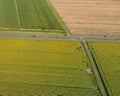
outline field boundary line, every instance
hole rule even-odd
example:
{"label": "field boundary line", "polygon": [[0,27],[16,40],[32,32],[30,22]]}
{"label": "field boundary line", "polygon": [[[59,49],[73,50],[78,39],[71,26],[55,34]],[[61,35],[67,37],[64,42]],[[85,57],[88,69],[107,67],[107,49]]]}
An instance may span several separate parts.
{"label": "field boundary line", "polygon": [[57,15],[60,20],[59,20],[61,24],[62,22],[62,25],[66,34],[68,35],[72,35],[72,34],[69,29],[65,22],[64,22],[62,18],[55,8],[50,0],[47,0],[48,5],[50,5],[51,10],[53,10],[56,15]]}
{"label": "field boundary line", "polygon": [[95,78],[97,82],[98,87],[102,96],[110,96],[106,87],[104,80],[102,78],[101,73],[100,73],[97,65],[94,59],[92,54],[89,49],[87,43],[81,38],[80,38],[83,46],[84,48],[90,63],[94,74],[95,76]]}
{"label": "field boundary line", "polygon": [[15,2],[16,12],[18,20],[19,27],[21,30],[21,24],[19,12],[18,5],[16,0],[14,0]]}
{"label": "field boundary line", "polygon": [[15,28],[0,28],[2,30],[14,30],[27,31],[43,31],[50,32],[48,31],[52,32],[50,31],[60,32],[64,32],[64,30],[55,30],[43,29],[39,29],[27,28],[19,28],[21,29]]}
{"label": "field boundary line", "polygon": [[[78,86],[69,86],[65,85],[67,86],[60,85],[56,85],[52,84],[53,85],[49,84],[37,83],[31,83],[25,82],[21,82],[20,83],[25,84],[35,85],[48,86],[61,87],[67,88],[71,88],[80,89],[78,88],[87,89],[91,89],[96,90],[96,88],[92,87],[94,88],[90,87]],[[3,81],[0,83],[8,83],[5,81],[6,82]],[[12,82],[13,83],[18,83],[20,82]]]}
{"label": "field boundary line", "polygon": [[0,30],[15,30],[16,29],[17,31],[17,28],[0,28]]}
{"label": "field boundary line", "polygon": [[31,31],[49,31],[47,32],[51,31],[62,32],[64,32],[64,30],[51,30],[47,29],[49,30],[45,29],[35,29],[31,28],[30,30],[30,28],[28,29],[22,28],[19,30],[28,31],[26,30]]}

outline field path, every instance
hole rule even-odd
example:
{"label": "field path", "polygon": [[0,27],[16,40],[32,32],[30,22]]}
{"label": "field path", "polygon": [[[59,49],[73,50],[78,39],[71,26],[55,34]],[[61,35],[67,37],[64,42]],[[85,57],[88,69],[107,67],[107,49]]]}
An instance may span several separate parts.
{"label": "field path", "polygon": [[19,28],[21,29],[21,24],[20,20],[19,11],[18,7],[17,2],[18,1],[14,0],[15,2],[16,12],[18,19]]}
{"label": "field path", "polygon": [[60,16],[66,24],[69,29],[70,30],[72,34],[79,35],[102,35],[116,36],[120,36],[120,1],[118,0],[84,0],[50,0],[50,1]]}
{"label": "field path", "polygon": [[104,81],[100,72],[99,73],[99,69],[90,51],[88,47],[86,42],[81,38],[82,43],[87,55],[91,65],[93,71],[98,85],[100,91],[102,95],[103,96],[109,96],[109,94]]}

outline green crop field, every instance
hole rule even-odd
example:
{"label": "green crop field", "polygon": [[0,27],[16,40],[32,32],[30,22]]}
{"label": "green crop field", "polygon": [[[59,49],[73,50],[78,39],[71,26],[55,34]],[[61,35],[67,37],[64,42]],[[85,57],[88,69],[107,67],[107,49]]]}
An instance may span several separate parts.
{"label": "green crop field", "polygon": [[90,45],[95,58],[100,70],[102,75],[105,82],[110,95],[111,96],[120,96],[120,44],[118,43],[90,43],[92,44],[88,44]]}
{"label": "green crop field", "polygon": [[19,26],[18,21],[17,17],[18,18],[16,14],[16,9],[15,5],[14,0],[0,0],[0,29],[4,28],[8,29],[6,28],[18,28]]}
{"label": "green crop field", "polygon": [[83,49],[78,49],[76,48],[82,45],[77,41],[72,41],[46,40],[47,41],[41,40],[25,40],[9,39],[5,39],[1,38],[0,41],[0,95],[6,95],[13,96],[11,95],[23,96],[27,95],[36,96],[40,95],[43,96],[100,96],[98,88],[94,78],[94,76],[90,70],[90,66],[86,56]]}
{"label": "green crop field", "polygon": [[41,32],[39,31],[46,32],[52,32],[63,33],[65,32],[64,29],[65,28],[64,25],[57,14],[56,13],[48,1],[49,0],[0,0],[0,31],[26,31]]}

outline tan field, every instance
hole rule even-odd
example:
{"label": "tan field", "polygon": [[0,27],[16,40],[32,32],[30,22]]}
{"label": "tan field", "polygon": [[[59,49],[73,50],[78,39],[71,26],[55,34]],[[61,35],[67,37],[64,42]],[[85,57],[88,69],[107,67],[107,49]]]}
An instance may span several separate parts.
{"label": "tan field", "polygon": [[120,1],[118,0],[50,0],[51,3],[67,26],[72,34],[77,35],[103,35],[116,36],[120,36]]}

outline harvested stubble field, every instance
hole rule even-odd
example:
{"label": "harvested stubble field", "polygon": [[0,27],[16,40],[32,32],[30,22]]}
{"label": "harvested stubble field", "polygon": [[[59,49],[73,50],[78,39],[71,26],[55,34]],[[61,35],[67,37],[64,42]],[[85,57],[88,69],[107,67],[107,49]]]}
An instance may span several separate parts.
{"label": "harvested stubble field", "polygon": [[62,19],[66,24],[67,26],[70,30],[72,34],[87,35],[102,35],[117,36],[119,35],[120,37],[120,1],[118,0],[50,0],[50,1]]}
{"label": "harvested stubble field", "polygon": [[41,31],[50,32],[63,33],[64,31],[64,23],[63,25],[60,19],[48,1],[49,0],[0,0],[0,31],[30,31],[37,32]]}
{"label": "harvested stubble field", "polygon": [[91,43],[88,45],[92,48],[91,49],[96,61],[99,68],[99,70],[101,73],[105,83],[107,87],[108,91],[110,95],[111,96],[120,96],[120,43]]}
{"label": "harvested stubble field", "polygon": [[99,92],[97,88],[97,86],[94,79],[94,75],[91,73],[89,63],[86,56],[83,51],[84,50],[75,49],[80,46],[82,45],[77,41],[72,41],[46,40],[47,41],[41,40],[25,40],[9,39],[5,39],[1,38],[0,41],[0,95],[6,95],[13,96],[11,95],[23,96],[27,95],[28,96],[38,96],[36,95],[45,96],[95,96],[99,96]]}

